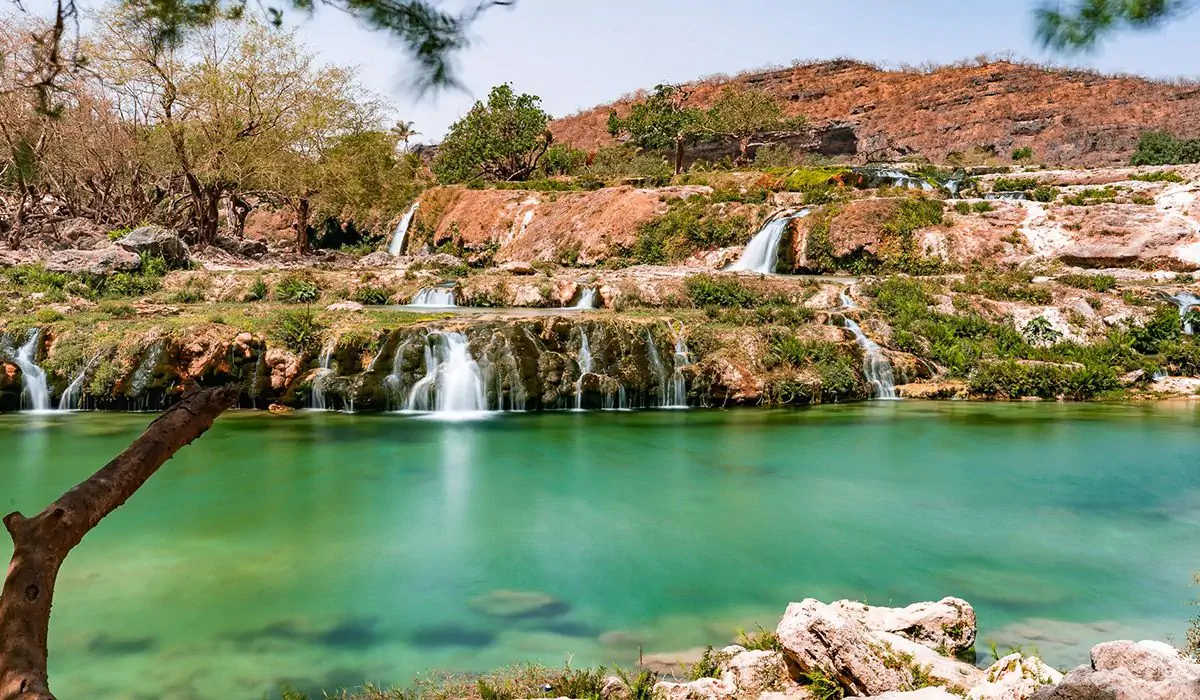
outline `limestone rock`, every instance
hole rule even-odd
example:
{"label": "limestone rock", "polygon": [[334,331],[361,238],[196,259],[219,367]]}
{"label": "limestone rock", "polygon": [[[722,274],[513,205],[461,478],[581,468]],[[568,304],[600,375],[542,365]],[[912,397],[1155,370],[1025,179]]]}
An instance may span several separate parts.
{"label": "limestone rock", "polygon": [[1057,686],[1047,686],[1038,690],[1031,696],[1031,700],[1200,700],[1200,665],[1184,659],[1171,646],[1158,642],[1146,641],[1135,643],[1131,641],[1116,641],[1097,645],[1092,648],[1090,665],[1081,666],[1068,673]]}
{"label": "limestone rock", "polygon": [[90,219],[76,217],[62,222],[57,225],[59,239],[75,249],[91,249],[110,246],[106,231]]}
{"label": "limestone rock", "polygon": [[790,680],[783,654],[779,652],[756,650],[747,651],[739,647],[731,647],[738,651],[730,652],[728,648],[722,651],[722,655],[728,655],[727,660],[722,663],[722,680],[735,688],[739,697],[753,697],[765,692],[778,690],[785,687],[785,682]]}
{"label": "limestone rock", "polygon": [[917,670],[953,690],[964,692],[985,680],[984,672],[972,665],[944,655],[924,645],[898,635],[886,632],[874,632],[875,637],[892,656],[887,662],[892,665],[899,665],[911,676],[917,676]]}
{"label": "limestone rock", "polygon": [[1056,670],[1046,665],[1038,657],[1025,657],[1018,653],[1013,653],[995,662],[985,672],[986,680],[969,691],[967,700],[1028,700],[1041,686],[1058,684],[1064,676]]}
{"label": "limestone rock", "polygon": [[871,696],[900,688],[912,681],[911,672],[906,668],[899,668],[884,656],[886,650],[882,649],[874,634],[860,621],[838,609],[813,599],[807,599],[801,602],[789,604],[777,628],[777,634],[788,660],[801,672],[819,671],[836,681],[849,692]]}
{"label": "limestone rock", "polygon": [[376,251],[366,255],[359,259],[357,263],[359,267],[387,267],[389,268],[397,266],[397,259],[385,251]]}
{"label": "limestone rock", "polygon": [[215,247],[238,256],[248,258],[258,258],[267,254],[268,250],[266,243],[260,240],[224,235],[218,235],[212,243]]}
{"label": "limestone rock", "polygon": [[189,248],[175,231],[159,226],[149,225],[135,229],[116,241],[116,245],[128,251],[138,254],[145,253],[149,255],[163,258],[170,267],[182,267],[187,264],[189,256]]}
{"label": "limestone rock", "polygon": [[535,284],[525,284],[523,283],[516,286],[512,302],[514,306],[521,307],[540,307],[545,305],[545,298],[540,288]]}
{"label": "limestone rock", "polygon": [[655,684],[654,691],[655,697],[664,700],[730,700],[736,697],[736,688],[723,680],[712,678],[703,678],[698,680],[686,683],[680,683],[661,681]]}
{"label": "limestone rock", "polygon": [[328,311],[342,311],[359,312],[363,310],[364,308],[363,304],[354,301],[344,300],[345,301],[336,302],[327,306],[325,310]]}
{"label": "limestone rock", "polygon": [[84,272],[95,275],[105,275],[117,272],[127,272],[135,270],[141,265],[139,255],[121,248],[108,247],[92,250],[83,250],[71,249],[54,252],[46,261],[46,269],[56,272]]}
{"label": "limestone rock", "polygon": [[621,678],[616,676],[607,676],[603,682],[599,693],[601,700],[627,700],[630,694],[630,690],[627,683]]}
{"label": "limestone rock", "polygon": [[499,271],[515,275],[530,275],[535,274],[535,270],[530,263],[523,261],[510,261],[504,263],[499,266]]}
{"label": "limestone rock", "polygon": [[[913,691],[894,691],[875,696],[870,696],[871,700],[961,700],[961,696],[952,693],[940,687],[927,687]],[[847,697],[845,700],[863,700],[866,696]]]}
{"label": "limestone rock", "polygon": [[952,597],[947,597],[937,602],[921,602],[912,604],[904,608],[894,608],[879,606],[869,606],[856,601],[836,601],[832,606],[859,620],[871,630],[896,634],[935,649],[941,648],[951,655],[971,648],[975,642],[977,625],[975,612],[967,601]]}

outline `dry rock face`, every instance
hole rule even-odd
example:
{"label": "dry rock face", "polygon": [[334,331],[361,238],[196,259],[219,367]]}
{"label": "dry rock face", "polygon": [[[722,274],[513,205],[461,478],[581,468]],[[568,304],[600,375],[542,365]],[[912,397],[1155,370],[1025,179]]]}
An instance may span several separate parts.
{"label": "dry rock face", "polygon": [[1200,700],[1200,665],[1183,659],[1175,649],[1160,642],[1113,641],[1097,645],[1090,652],[1091,663],[1075,669],[1068,673],[1057,686],[1042,688],[1031,696],[1032,700]]}
{"label": "dry rock face", "polygon": [[46,261],[46,268],[51,271],[73,273],[83,272],[95,275],[105,275],[117,272],[128,272],[138,269],[141,260],[137,254],[118,247],[107,247],[90,250],[79,250],[73,249],[63,250],[52,253]]}
{"label": "dry rock face", "polygon": [[145,254],[163,258],[171,267],[178,267],[186,265],[188,261],[189,249],[177,233],[165,228],[151,225],[141,227],[130,232],[116,241],[116,245],[132,253]]}

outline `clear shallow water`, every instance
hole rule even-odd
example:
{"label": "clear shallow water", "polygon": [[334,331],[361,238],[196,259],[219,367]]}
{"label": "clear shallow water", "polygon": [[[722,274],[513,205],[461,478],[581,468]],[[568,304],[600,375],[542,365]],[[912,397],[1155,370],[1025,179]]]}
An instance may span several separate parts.
{"label": "clear shallow water", "polygon": [[[575,413],[506,416],[481,422],[447,423],[396,416],[230,414],[199,442],[185,450],[71,554],[60,578],[51,630],[51,682],[61,698],[257,698],[284,681],[311,689],[364,682],[402,683],[428,669],[482,670],[522,660],[631,663],[638,654],[724,642],[739,627],[772,626],[790,599],[851,597],[888,605],[958,594],[977,606],[983,639],[1036,646],[1057,665],[1077,664],[1095,640],[1127,637],[1181,638],[1187,623],[1190,571],[1200,566],[1200,407],[888,402],[787,411]],[[0,416],[0,509],[33,513],[117,452],[151,420],[149,415]],[[470,601],[497,589],[543,592],[559,600],[541,616],[506,618],[483,615]]]}

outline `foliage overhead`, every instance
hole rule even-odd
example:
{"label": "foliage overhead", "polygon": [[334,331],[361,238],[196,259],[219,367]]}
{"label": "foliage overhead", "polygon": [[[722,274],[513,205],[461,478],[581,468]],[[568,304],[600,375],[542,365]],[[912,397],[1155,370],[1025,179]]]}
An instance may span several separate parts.
{"label": "foliage overhead", "polygon": [[552,137],[547,127],[551,116],[540,108],[540,97],[528,94],[516,94],[508,83],[493,88],[486,103],[478,101],[466,116],[454,123],[438,151],[433,170],[442,182],[455,183],[482,179],[504,181],[525,180],[532,174],[552,143]]}
{"label": "foliage overhead", "polygon": [[1188,12],[1194,7],[1194,0],[1074,0],[1073,5],[1064,11],[1059,2],[1042,4],[1035,12],[1037,38],[1046,47],[1061,51],[1075,51],[1093,48],[1104,36],[1125,28],[1140,29],[1150,29],[1155,28]]}

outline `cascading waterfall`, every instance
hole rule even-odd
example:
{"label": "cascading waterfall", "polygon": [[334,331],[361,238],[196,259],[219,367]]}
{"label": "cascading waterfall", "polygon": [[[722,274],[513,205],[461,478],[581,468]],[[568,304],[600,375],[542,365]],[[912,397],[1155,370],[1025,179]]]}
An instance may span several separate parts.
{"label": "cascading waterfall", "polygon": [[686,382],[683,369],[693,364],[684,333],[684,328],[681,322],[677,332],[673,326],[669,326],[674,338],[674,350],[671,403],[663,407],[670,408],[687,408]]}
{"label": "cascading waterfall", "polygon": [[431,333],[426,338],[425,353],[426,375],[414,385],[406,402],[405,409],[412,411],[431,411],[442,414],[467,416],[487,411],[487,402],[482,371],[471,355],[466,336],[459,332],[440,331]]}
{"label": "cascading waterfall", "polygon": [[806,208],[795,213],[778,216],[767,221],[747,245],[740,258],[726,269],[730,271],[750,271],[765,274],[774,274],[777,265],[779,245],[790,221],[794,219],[806,217],[812,212],[811,208]]}
{"label": "cascading waterfall", "polygon": [[583,310],[590,309],[594,309],[598,308],[596,303],[597,297],[597,291],[595,287],[585,287],[581,293],[579,301],[570,308]]}
{"label": "cascading waterfall", "polygon": [[857,308],[852,298],[848,295],[849,288],[847,287],[842,289],[839,295],[839,301],[843,309],[850,309]]}
{"label": "cascading waterfall", "polygon": [[857,342],[864,349],[864,359],[863,363],[865,376],[872,389],[872,398],[890,400],[898,398],[896,394],[894,376],[892,367],[886,356],[878,345],[868,338],[855,321],[849,318],[844,318],[845,325],[854,335]]}
{"label": "cascading waterfall", "polygon": [[[1200,296],[1189,292],[1182,292],[1170,298],[1178,307],[1181,318],[1184,318],[1190,310],[1195,309],[1200,310]],[[1184,322],[1183,327],[1184,333],[1190,335],[1197,333],[1197,324],[1193,323]]]}
{"label": "cascading waterfall", "polygon": [[580,374],[576,384],[575,410],[583,410],[583,383],[585,376],[593,372],[593,359],[587,334],[586,329],[580,326],[581,345],[577,359],[580,370]]}
{"label": "cascading waterfall", "polygon": [[658,406],[662,407],[667,405],[668,397],[668,384],[669,380],[667,371],[659,353],[652,334],[648,327],[645,332],[647,345],[647,352],[650,363],[658,382]]}
{"label": "cascading waterfall", "polygon": [[82,367],[78,373],[67,386],[60,398],[57,409],[59,411],[69,411],[78,409],[80,401],[82,397],[82,388],[89,372],[100,355],[96,355],[87,363]]}
{"label": "cascading waterfall", "polygon": [[420,290],[413,298],[409,304],[410,307],[431,308],[443,308],[456,306],[454,289],[450,288],[435,287]]}
{"label": "cascading waterfall", "polygon": [[419,206],[419,202],[414,202],[401,219],[394,233],[388,249],[389,254],[395,257],[400,255],[403,250],[406,235],[416,212]]}
{"label": "cascading waterfall", "polygon": [[325,343],[318,359],[318,368],[311,382],[309,402],[309,409],[322,411],[328,410],[326,394],[327,384],[335,375],[332,367],[333,355],[337,341],[336,336]]}
{"label": "cascading waterfall", "polygon": [[45,373],[35,362],[40,336],[40,329],[31,329],[27,341],[18,349],[14,358],[15,362],[20,369],[23,388],[22,403],[23,407],[27,396],[31,409],[35,412],[42,412],[50,410],[50,396]]}

